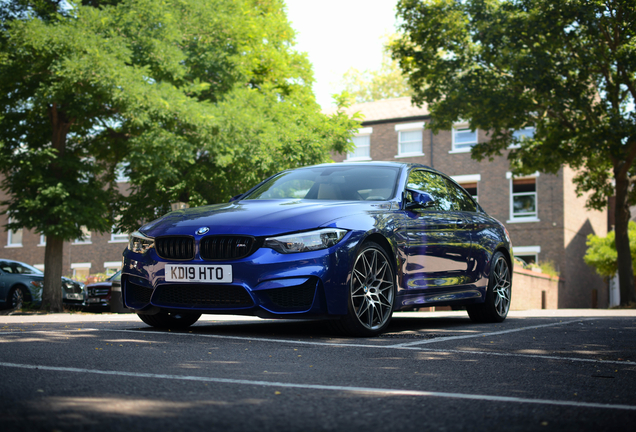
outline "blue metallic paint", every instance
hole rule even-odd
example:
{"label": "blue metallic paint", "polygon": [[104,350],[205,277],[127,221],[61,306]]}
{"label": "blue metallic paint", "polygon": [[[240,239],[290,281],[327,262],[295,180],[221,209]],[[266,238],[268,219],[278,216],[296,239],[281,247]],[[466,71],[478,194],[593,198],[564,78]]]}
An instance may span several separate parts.
{"label": "blue metallic paint", "polygon": [[[210,227],[208,234],[241,234],[261,238],[328,227],[341,228],[349,231],[339,243],[327,249],[303,253],[283,254],[268,248],[260,248],[248,257],[221,263],[233,265],[233,284],[244,287],[253,299],[255,306],[247,308],[184,309],[201,313],[225,313],[283,317],[345,315],[347,310],[351,269],[361,245],[369,239],[388,246],[396,275],[398,289],[394,309],[403,310],[432,305],[480,303],[484,301],[490,270],[490,260],[496,250],[503,250],[509,258],[510,243],[503,226],[480,209],[477,213],[423,211],[407,210],[404,202],[406,182],[410,170],[422,165],[386,163],[382,165],[401,167],[396,195],[389,202],[292,200],[238,200],[228,203],[175,211],[142,227],[139,231],[150,237],[169,235],[186,235],[195,237],[196,251],[202,236],[195,233],[201,227]],[[125,249],[122,288],[125,298],[129,280],[152,290],[164,283],[164,262],[153,248],[142,255]],[[315,279],[318,288],[312,305],[307,309],[288,311],[274,310],[263,294],[272,289],[302,284]],[[207,264],[197,252],[195,259],[182,264]],[[149,305],[137,311],[156,311],[156,306]]]}

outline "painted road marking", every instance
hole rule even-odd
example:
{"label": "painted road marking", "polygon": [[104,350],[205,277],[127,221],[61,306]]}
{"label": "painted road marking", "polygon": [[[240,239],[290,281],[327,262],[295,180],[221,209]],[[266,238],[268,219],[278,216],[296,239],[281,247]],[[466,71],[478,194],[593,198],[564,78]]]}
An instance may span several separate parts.
{"label": "painted road marking", "polygon": [[389,389],[347,386],[338,386],[276,382],[196,376],[160,374],[117,371],[111,371],[81,368],[59,367],[10,363],[0,362],[0,367],[29,369],[34,370],[73,373],[103,375],[135,378],[177,380],[184,381],[206,382],[280,388],[289,388],[309,390],[317,390],[371,394],[382,396],[402,396],[458,399],[484,401],[532,404],[586,408],[636,411],[636,406],[628,405],[594,403],[571,401],[539,399],[470,394],[442,392],[435,392],[401,389]]}
{"label": "painted road marking", "polygon": [[542,328],[570,324],[585,321],[592,320],[595,318],[583,318],[578,320],[565,321],[554,323],[538,325],[513,329],[499,331],[459,336],[451,336],[447,337],[430,339],[426,340],[392,345],[393,348],[402,347],[408,347],[441,342],[452,341],[462,339],[491,336],[505,334]]}

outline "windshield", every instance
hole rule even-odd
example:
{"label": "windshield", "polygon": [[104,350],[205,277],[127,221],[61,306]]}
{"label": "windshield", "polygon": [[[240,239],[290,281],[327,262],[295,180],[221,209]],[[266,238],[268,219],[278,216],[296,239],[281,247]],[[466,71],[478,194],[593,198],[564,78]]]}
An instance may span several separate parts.
{"label": "windshield", "polygon": [[338,166],[334,165],[299,169],[282,173],[263,184],[242,199],[252,200],[283,199],[341,200],[348,201],[382,201],[391,199],[394,195],[399,168],[367,165],[353,166]]}

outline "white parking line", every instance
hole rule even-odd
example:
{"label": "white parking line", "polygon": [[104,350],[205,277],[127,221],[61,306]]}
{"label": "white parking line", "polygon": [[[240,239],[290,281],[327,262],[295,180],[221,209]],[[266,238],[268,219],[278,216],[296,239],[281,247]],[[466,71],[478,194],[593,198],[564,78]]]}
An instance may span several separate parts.
{"label": "white parking line", "polygon": [[220,378],[197,376],[189,376],[145,373],[88,369],[80,368],[58,367],[0,362],[0,367],[29,369],[35,370],[74,373],[104,375],[151,379],[160,379],[244,385],[281,388],[289,388],[309,390],[318,390],[372,394],[380,396],[400,396],[423,397],[461,399],[470,400],[500,402],[534,404],[583,408],[607,409],[636,411],[636,406],[628,405],[607,404],[558,400],[538,399],[456,393],[421,391],[417,390],[372,388],[349,386],[337,386],[261,381]]}
{"label": "white parking line", "polygon": [[[481,351],[422,348],[418,346],[386,345],[356,344],[333,342],[322,342],[281,339],[261,338],[192,333],[153,332],[149,334],[173,335],[177,335],[208,338],[246,341],[253,342],[280,343],[296,345],[364,348],[383,349],[400,349],[416,351],[429,352],[452,353],[474,355],[488,355],[508,357],[528,358],[578,362],[627,365],[636,365],[636,361],[612,360],[603,360],[583,358],[565,357],[535,354],[528,354],[508,353]],[[139,330],[97,329],[83,329],[82,331],[119,332],[148,334],[150,332]],[[471,337],[476,337],[486,335],[499,334],[503,332],[494,332],[477,335],[471,335]],[[535,327],[528,327],[524,329],[530,329]],[[453,338],[443,338],[449,340]]]}
{"label": "white parking line", "polygon": [[505,334],[541,328],[563,325],[586,321],[594,319],[595,318],[584,318],[570,321],[564,321],[556,323],[545,324],[500,331],[474,334],[470,335],[456,336],[437,338],[421,341],[412,342],[399,344],[390,346],[395,348],[416,346],[426,344],[450,341],[451,340],[455,340],[491,336]]}

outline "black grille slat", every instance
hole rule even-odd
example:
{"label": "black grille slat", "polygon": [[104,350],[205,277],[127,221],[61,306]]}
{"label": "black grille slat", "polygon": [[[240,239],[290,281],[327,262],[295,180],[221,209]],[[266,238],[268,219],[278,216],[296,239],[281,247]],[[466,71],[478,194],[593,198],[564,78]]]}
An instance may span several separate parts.
{"label": "black grille slat", "polygon": [[200,244],[200,254],[202,259],[207,260],[221,260],[240,259],[251,255],[257,248],[257,242],[254,237],[246,236],[208,236],[201,239]]}
{"label": "black grille slat", "polygon": [[173,260],[192,260],[194,257],[194,240],[192,237],[184,236],[170,236],[166,237],[159,237],[155,239],[155,246],[157,253],[161,258]]}
{"label": "black grille slat", "polygon": [[316,287],[316,283],[310,280],[303,284],[295,286],[282,288],[278,288],[267,290],[267,295],[273,304],[283,309],[293,309],[308,308],[312,305],[315,294]]}
{"label": "black grille slat", "polygon": [[136,305],[141,305],[145,306],[149,303],[154,289],[144,287],[131,282],[126,283],[125,296],[125,300],[127,305],[135,306]]}
{"label": "black grille slat", "polygon": [[253,306],[253,301],[251,297],[244,288],[239,286],[225,285],[197,284],[165,284],[156,288],[152,301],[156,306],[171,307],[232,308],[249,307]]}

